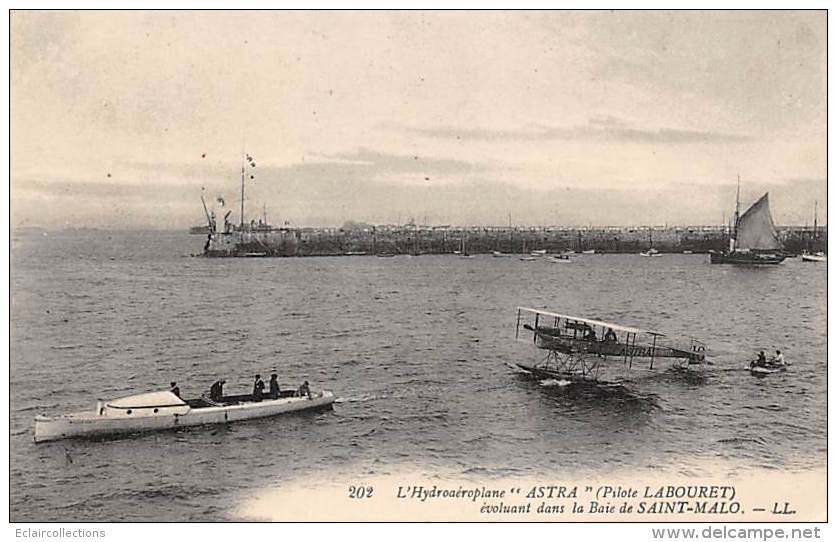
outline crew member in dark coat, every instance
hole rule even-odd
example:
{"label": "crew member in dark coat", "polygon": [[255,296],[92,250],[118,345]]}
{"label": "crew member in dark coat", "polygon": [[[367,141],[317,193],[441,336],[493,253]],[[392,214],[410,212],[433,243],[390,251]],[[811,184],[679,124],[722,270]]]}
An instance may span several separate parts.
{"label": "crew member in dark coat", "polygon": [[180,397],[180,390],[176,383],[177,382],[171,382],[170,385],[171,387],[170,391],[176,395],[178,397]]}
{"label": "crew member in dark coat", "polygon": [[210,389],[210,399],[217,402],[222,400],[223,395],[223,385],[225,384],[225,380],[219,380],[212,385]]}
{"label": "crew member in dark coat", "polygon": [[298,396],[302,397],[303,396],[308,396],[309,400],[311,397],[311,393],[308,381],[307,380],[299,387],[298,392]]}
{"label": "crew member in dark coat", "polygon": [[275,399],[279,398],[280,394],[280,390],[279,385],[277,379],[277,373],[272,373],[270,377],[269,384],[269,395],[271,399]]}
{"label": "crew member in dark coat", "polygon": [[260,402],[263,397],[263,392],[265,385],[259,374],[255,374],[255,378],[253,392],[253,400],[256,402]]}

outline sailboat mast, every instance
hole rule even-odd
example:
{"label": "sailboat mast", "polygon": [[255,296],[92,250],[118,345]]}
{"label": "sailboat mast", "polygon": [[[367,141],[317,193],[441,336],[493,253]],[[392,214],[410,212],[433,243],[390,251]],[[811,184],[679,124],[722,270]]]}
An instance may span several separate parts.
{"label": "sailboat mast", "polygon": [[[737,241],[738,229],[739,216],[740,210],[740,173],[737,177],[736,205],[736,208],[734,218],[734,225],[733,238],[734,242]],[[732,248],[735,249],[735,245],[733,242]]]}
{"label": "sailboat mast", "polygon": [[815,200],[814,219],[813,230],[813,234],[815,240],[817,237],[817,204],[818,204],[817,200]]}

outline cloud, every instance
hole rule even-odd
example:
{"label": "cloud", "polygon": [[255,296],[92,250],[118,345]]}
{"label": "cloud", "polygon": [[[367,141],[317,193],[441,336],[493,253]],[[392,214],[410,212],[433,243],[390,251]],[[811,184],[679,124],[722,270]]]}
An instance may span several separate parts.
{"label": "cloud", "polygon": [[17,196],[25,194],[32,196],[53,197],[83,200],[107,200],[153,202],[162,202],[190,194],[194,197],[194,186],[172,185],[168,183],[147,183],[138,184],[132,181],[126,181],[110,180],[106,182],[77,180],[51,179],[26,179],[15,182],[14,191]]}
{"label": "cloud", "polygon": [[443,175],[467,174],[487,170],[485,165],[460,160],[440,158],[418,154],[410,155],[392,154],[369,150],[364,147],[354,152],[333,154],[325,156],[325,158],[336,159],[349,164],[355,164],[364,168],[373,169],[379,174],[393,173],[397,174],[406,173],[433,173]]}
{"label": "cloud", "polygon": [[432,138],[495,142],[516,141],[574,141],[607,143],[605,142],[652,144],[699,144],[740,143],[752,141],[751,137],[739,134],[668,127],[654,128],[642,128],[634,127],[626,121],[611,116],[591,118],[586,125],[581,125],[562,127],[539,125],[527,130],[514,129],[502,130],[494,129],[445,127],[425,128],[391,125],[391,127],[420,136]]}

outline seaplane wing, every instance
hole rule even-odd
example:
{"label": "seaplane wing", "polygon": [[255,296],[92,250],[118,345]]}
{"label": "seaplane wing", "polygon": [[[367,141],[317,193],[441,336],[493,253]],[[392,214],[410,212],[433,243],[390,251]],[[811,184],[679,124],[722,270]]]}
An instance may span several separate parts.
{"label": "seaplane wing", "polygon": [[550,376],[575,377],[598,379],[603,368],[627,370],[652,370],[664,360],[672,361],[677,365],[693,365],[703,363],[705,358],[705,344],[691,337],[681,344],[671,340],[661,332],[543,310],[522,307],[518,307],[515,338],[530,338],[536,347],[546,351],[546,358],[542,364],[521,367],[528,370],[549,371]]}

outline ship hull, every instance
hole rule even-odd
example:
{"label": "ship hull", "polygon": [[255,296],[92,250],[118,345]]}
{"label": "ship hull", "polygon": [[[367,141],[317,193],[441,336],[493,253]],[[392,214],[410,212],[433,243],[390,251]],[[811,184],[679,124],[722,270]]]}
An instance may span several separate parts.
{"label": "ship hull", "polygon": [[60,416],[39,415],[35,418],[34,437],[35,442],[41,442],[72,438],[93,438],[150,431],[174,429],[181,427],[228,423],[236,421],[269,417],[306,410],[330,408],[334,401],[334,396],[331,392],[325,391],[312,397],[293,397],[231,405],[200,408],[188,408],[184,414],[161,413],[157,415],[147,415],[132,417],[109,417],[85,412]]}
{"label": "ship hull", "polygon": [[726,252],[722,253],[718,252],[710,252],[710,264],[724,264],[745,265],[749,266],[776,265],[782,263],[785,259],[785,255],[780,253],[739,252]]}
{"label": "ship hull", "polygon": [[208,257],[292,257],[298,255],[299,241],[296,234],[293,230],[280,229],[282,230],[256,231],[247,231],[243,232],[235,231],[224,233],[213,233],[209,235],[204,248],[204,255]]}

